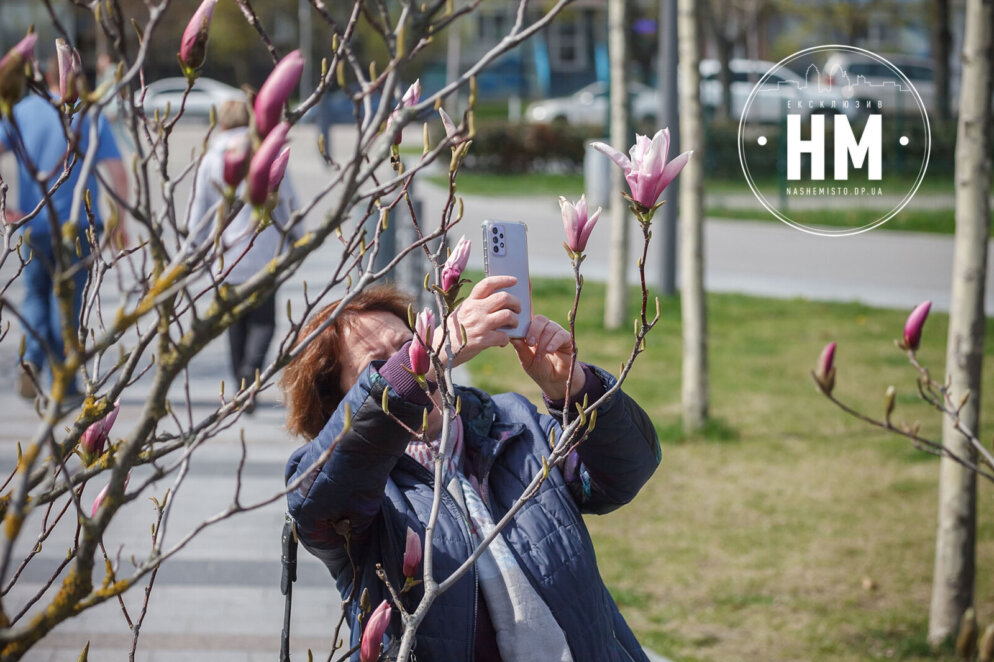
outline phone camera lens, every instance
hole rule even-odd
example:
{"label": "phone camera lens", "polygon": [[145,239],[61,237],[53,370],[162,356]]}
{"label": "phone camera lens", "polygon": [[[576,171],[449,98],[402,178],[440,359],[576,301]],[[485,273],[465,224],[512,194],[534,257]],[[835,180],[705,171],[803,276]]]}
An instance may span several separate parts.
{"label": "phone camera lens", "polygon": [[494,235],[496,235],[498,234],[498,230],[495,226],[492,231]]}
{"label": "phone camera lens", "polygon": [[500,248],[504,248],[504,244],[502,241],[500,244]]}

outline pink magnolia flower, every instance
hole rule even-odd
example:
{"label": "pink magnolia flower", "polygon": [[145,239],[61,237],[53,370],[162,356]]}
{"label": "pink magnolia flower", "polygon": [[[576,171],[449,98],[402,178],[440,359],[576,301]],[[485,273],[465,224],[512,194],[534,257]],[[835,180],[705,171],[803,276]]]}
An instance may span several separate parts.
{"label": "pink magnolia flower", "polygon": [[249,201],[256,207],[263,205],[269,194],[269,181],[272,168],[284,146],[290,126],[287,122],[282,122],[269,133],[258,150],[252,158],[249,168],[247,184]]}
{"label": "pink magnolia flower", "polygon": [[290,150],[289,146],[285,146],[280,152],[276,159],[273,163],[270,170],[268,187],[269,193],[273,193],[277,191],[284,177],[288,162]]}
{"label": "pink magnolia flower", "polygon": [[[95,499],[91,511],[91,518],[97,516],[95,515],[106,498],[110,487],[109,483],[104,486]],[[126,476],[124,482],[124,488],[126,489],[130,480],[130,471]]]}
{"label": "pink magnolia flower", "polygon": [[260,89],[254,104],[254,111],[256,126],[260,138],[265,138],[280,121],[282,115],[283,107],[297,86],[301,77],[304,66],[304,60],[299,50],[294,50],[285,56],[275,67]]}
{"label": "pink magnolia flower", "polygon": [[409,347],[409,356],[413,373],[419,375],[425,375],[431,368],[429,349],[432,345],[435,318],[432,310],[426,306],[416,317],[414,338]]}
{"label": "pink magnolia flower", "polygon": [[822,351],[817,362],[815,373],[815,379],[819,385],[826,394],[830,393],[834,387],[835,376],[834,357],[837,344],[831,341]]}
{"label": "pink magnolia flower", "polygon": [[454,249],[449,256],[443,268],[441,278],[441,290],[448,291],[459,281],[460,277],[468,262],[471,246],[471,242],[462,236]]}
{"label": "pink magnolia flower", "polygon": [[79,52],[61,38],[56,40],[56,46],[58,65],[60,94],[62,103],[73,104],[78,100],[80,88],[85,79]]}
{"label": "pink magnolia flower", "polygon": [[206,58],[208,34],[211,21],[217,0],[203,0],[191,18],[182,36],[179,57],[183,64],[191,70],[199,69],[203,64]]}
{"label": "pink magnolia flower", "polygon": [[376,662],[379,657],[383,637],[389,625],[391,617],[391,607],[387,600],[383,600],[369,616],[362,634],[360,645],[360,662]]}
{"label": "pink magnolia flower", "polygon": [[670,139],[668,127],[657,132],[651,139],[643,135],[637,135],[635,144],[627,156],[603,142],[593,142],[592,146],[606,155],[622,168],[627,182],[631,190],[632,198],[647,208],[653,208],[663,191],[681,171],[690,158],[692,151],[685,152],[667,163],[667,159]]}
{"label": "pink magnolia flower", "polygon": [[915,307],[907,319],[904,329],[904,334],[903,339],[905,348],[911,350],[917,350],[920,344],[923,326],[929,314],[931,305],[931,301],[924,301]]}
{"label": "pink magnolia flower", "polygon": [[601,207],[589,217],[584,194],[579,200],[576,204],[571,203],[564,197],[560,196],[559,200],[561,208],[563,223],[567,238],[566,243],[569,249],[575,253],[580,253],[584,251],[590,234],[602,211]]}
{"label": "pink magnolia flower", "polygon": [[251,141],[246,133],[228,142],[223,158],[223,182],[234,189],[247,175],[252,154],[251,149]]}
{"label": "pink magnolia flower", "polygon": [[[399,120],[402,109],[415,106],[420,101],[421,89],[420,79],[417,79],[406,91],[402,98],[400,107],[392,113],[387,122],[386,131],[388,135],[392,132],[394,126]],[[401,142],[402,134],[399,132],[394,138],[394,144],[399,145]]]}
{"label": "pink magnolia flower", "polygon": [[403,575],[408,578],[413,578],[420,573],[422,557],[422,545],[420,537],[414,530],[408,527],[407,532],[405,552],[403,558]]}
{"label": "pink magnolia flower", "polygon": [[110,412],[100,420],[94,422],[84,431],[79,444],[79,449],[83,456],[85,463],[89,464],[102,455],[111,430],[119,413],[120,407],[119,401]]}

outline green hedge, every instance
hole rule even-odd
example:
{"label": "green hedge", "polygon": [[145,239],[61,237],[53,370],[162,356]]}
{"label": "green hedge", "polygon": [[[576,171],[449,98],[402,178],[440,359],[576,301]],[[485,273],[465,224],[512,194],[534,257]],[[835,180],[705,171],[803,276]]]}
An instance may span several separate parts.
{"label": "green hedge", "polygon": [[505,122],[477,123],[475,138],[465,163],[467,170],[500,173],[554,172],[582,172],[585,140],[601,136],[597,127],[577,127],[563,123],[541,124],[513,124]]}

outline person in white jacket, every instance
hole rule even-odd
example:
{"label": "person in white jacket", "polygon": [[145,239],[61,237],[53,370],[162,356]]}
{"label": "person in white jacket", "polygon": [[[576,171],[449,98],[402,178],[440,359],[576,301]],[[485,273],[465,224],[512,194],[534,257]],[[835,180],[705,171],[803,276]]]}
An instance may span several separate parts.
{"label": "person in white jacket", "polygon": [[[225,283],[240,284],[250,279],[301,235],[299,228],[284,232],[297,201],[288,172],[279,187],[277,203],[271,214],[272,223],[257,234],[252,206],[246,204],[224,230],[215,248],[215,274],[222,273]],[[188,235],[184,248],[191,253],[209,239],[216,228],[217,209],[223,200],[224,153],[229,147],[247,138],[249,115],[248,106],[242,101],[228,101],[218,111],[218,125],[221,130],[212,140],[198,170],[187,223]],[[264,367],[266,354],[275,332],[276,301],[275,293],[231,325],[228,330],[231,366],[236,385],[249,385],[254,381],[256,372]],[[252,402],[247,408],[250,413],[255,406]]]}

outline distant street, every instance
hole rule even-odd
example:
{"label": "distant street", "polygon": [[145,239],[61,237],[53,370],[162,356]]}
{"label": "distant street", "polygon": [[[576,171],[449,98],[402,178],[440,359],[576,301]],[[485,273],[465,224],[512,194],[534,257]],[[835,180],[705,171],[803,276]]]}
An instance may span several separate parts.
{"label": "distant street", "polygon": [[[155,583],[136,661],[274,661],[279,645],[284,600],[279,592],[282,503],[278,502],[208,529],[162,569]],[[706,228],[706,283],[708,291],[845,301],[908,309],[923,299],[932,299],[939,310],[948,309],[953,237],[876,231],[839,239],[811,236],[777,223],[709,219]],[[195,455],[166,535],[174,543],[205,518],[224,509],[233,499],[240,436],[243,432],[248,452],[241,501],[265,498],[281,489],[284,462],[297,443],[283,430],[283,415],[275,389],[266,393],[255,416],[245,417]],[[499,199],[465,195],[465,217],[458,231],[478,241],[482,219],[520,220],[529,224],[531,273],[537,276],[566,276],[571,268],[562,248],[562,224],[556,197]],[[293,612],[293,660],[303,660],[311,648],[317,660],[326,658],[339,606],[337,592],[326,569],[301,549]],[[85,641],[91,641],[91,660],[125,660],[131,637],[117,602],[109,602],[60,627],[37,646],[27,658],[38,662],[76,660]],[[0,473],[6,474],[15,465],[15,442],[28,440],[38,419],[30,406],[16,396],[14,385],[17,342],[8,340],[0,348],[0,410],[5,411],[0,439]],[[232,392],[225,339],[211,343],[188,371],[194,418],[206,414],[218,400],[222,378]],[[107,534],[104,544],[126,573],[130,557],[148,551],[152,506],[137,502],[127,509]],[[317,157],[313,126],[298,126],[292,130],[291,176],[300,201],[309,201],[330,174]],[[14,613],[63,557],[73,528],[65,524],[48,541],[3,605],[8,614]],[[287,297],[297,312],[303,308],[303,280],[317,288],[341,255],[332,242],[312,257],[281,293],[277,311],[284,310]],[[607,214],[591,240],[583,272],[588,278],[603,279],[607,271]],[[440,215],[445,192],[426,183],[418,183],[414,195],[424,201],[423,223],[432,228]],[[125,431],[138,415],[143,399],[142,382],[125,399],[117,428]],[[188,155],[206,126],[194,124],[179,129],[171,154]],[[346,158],[350,133],[348,127],[337,127],[331,146],[336,157]],[[129,592],[125,601],[133,618],[143,598],[141,589]],[[988,270],[987,311],[994,311],[994,270]],[[632,220],[631,273],[634,279],[638,227]],[[655,283],[661,258],[653,253],[647,271]],[[12,180],[13,169],[9,156],[0,161],[0,172]],[[89,505],[101,485],[88,485],[82,501]],[[323,200],[312,217],[314,224],[332,204]],[[482,269],[481,251],[474,250],[470,266]],[[277,339],[286,327],[285,315],[278,314]],[[183,401],[182,383],[172,393],[175,402]],[[18,301],[22,292],[16,283],[8,294]],[[161,498],[171,480],[153,490]],[[419,128],[408,136],[420,144]],[[26,525],[28,530],[41,514],[36,512]],[[131,485],[143,477],[136,471]]]}

